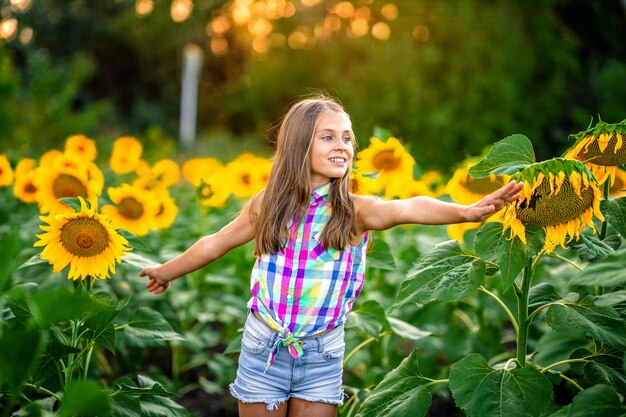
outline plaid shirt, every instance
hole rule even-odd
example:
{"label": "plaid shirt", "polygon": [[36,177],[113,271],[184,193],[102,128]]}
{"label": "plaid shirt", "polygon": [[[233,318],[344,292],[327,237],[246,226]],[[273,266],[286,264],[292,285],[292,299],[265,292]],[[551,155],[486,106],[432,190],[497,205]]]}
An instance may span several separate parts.
{"label": "plaid shirt", "polygon": [[320,242],[321,232],[329,220],[331,211],[328,201],[330,182],[312,192],[309,207],[304,222],[293,222],[289,228],[290,234],[285,249],[279,253],[265,254],[258,257],[251,275],[251,289],[252,295],[247,308],[257,311],[269,326],[278,333],[277,340],[268,358],[266,369],[270,366],[281,345],[286,346],[293,357],[298,358],[302,352],[297,339],[315,334],[340,325],[345,322],[355,300],[361,291],[364,276],[367,233],[358,246],[349,246],[343,250],[331,249],[325,250]]}

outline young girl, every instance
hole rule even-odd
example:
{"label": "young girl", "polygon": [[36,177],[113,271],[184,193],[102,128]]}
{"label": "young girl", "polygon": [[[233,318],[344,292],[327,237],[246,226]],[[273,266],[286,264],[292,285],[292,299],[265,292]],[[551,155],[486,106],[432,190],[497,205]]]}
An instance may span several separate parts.
{"label": "young girl", "polygon": [[248,303],[249,313],[244,329],[237,376],[230,388],[233,396],[238,400],[240,416],[292,416],[323,417],[335,415],[337,405],[342,405],[342,362],[344,351],[344,324],[363,283],[368,231],[383,230],[402,224],[442,224],[482,221],[518,197],[522,185],[511,182],[473,205],[463,206],[425,197],[386,201],[377,197],[350,195],[350,174],[354,153],[355,139],[349,117],[338,103],[325,96],[298,101],[286,114],[280,126],[272,169],[267,188],[256,195],[233,221],[214,234],[201,238],[187,251],[162,265],[143,269],[139,275],[148,277],[147,289],[156,295],[167,290],[171,282],[220,258],[234,248],[255,239],[254,253],[257,257],[251,276],[251,297]]}

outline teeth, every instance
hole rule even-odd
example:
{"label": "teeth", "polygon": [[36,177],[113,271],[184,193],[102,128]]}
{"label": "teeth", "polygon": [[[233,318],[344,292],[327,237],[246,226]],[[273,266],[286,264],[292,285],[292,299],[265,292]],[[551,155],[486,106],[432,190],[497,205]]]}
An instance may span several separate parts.
{"label": "teeth", "polygon": [[330,158],[329,160],[332,162],[345,162],[345,159],[343,158]]}

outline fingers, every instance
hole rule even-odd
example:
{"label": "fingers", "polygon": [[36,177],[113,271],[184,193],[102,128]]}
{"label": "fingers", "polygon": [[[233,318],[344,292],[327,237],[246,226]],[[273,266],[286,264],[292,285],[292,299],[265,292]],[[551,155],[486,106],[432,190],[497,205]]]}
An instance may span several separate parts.
{"label": "fingers", "polygon": [[167,290],[169,286],[169,282],[165,282],[165,283],[159,281],[151,277],[146,285],[147,290],[152,293],[156,295],[160,294]]}

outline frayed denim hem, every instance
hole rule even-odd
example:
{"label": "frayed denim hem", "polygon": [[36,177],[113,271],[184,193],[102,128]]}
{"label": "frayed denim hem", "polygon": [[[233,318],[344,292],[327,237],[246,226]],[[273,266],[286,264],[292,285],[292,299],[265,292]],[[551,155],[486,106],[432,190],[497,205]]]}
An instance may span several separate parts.
{"label": "frayed denim hem", "polygon": [[277,399],[250,400],[240,395],[236,390],[233,382],[229,387],[231,395],[236,399],[244,403],[264,403],[267,405],[266,408],[269,411],[277,410],[281,404],[288,402],[288,398],[275,400]]}
{"label": "frayed denim hem", "polygon": [[298,395],[291,395],[290,398],[294,398],[306,401],[312,402],[323,403],[340,406],[344,403],[343,399],[347,397],[347,396],[343,390],[342,391],[341,396],[342,400],[329,400],[327,399],[310,397]]}

